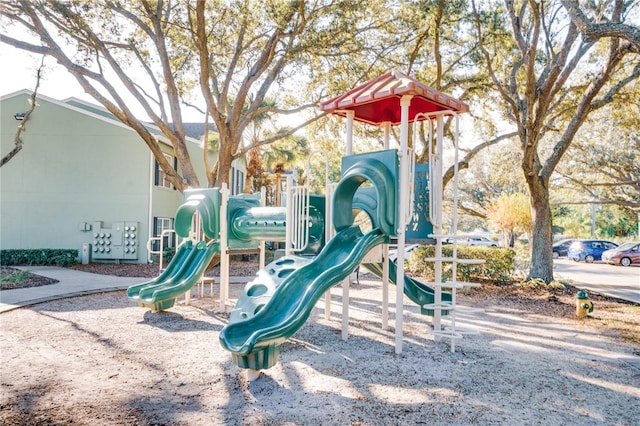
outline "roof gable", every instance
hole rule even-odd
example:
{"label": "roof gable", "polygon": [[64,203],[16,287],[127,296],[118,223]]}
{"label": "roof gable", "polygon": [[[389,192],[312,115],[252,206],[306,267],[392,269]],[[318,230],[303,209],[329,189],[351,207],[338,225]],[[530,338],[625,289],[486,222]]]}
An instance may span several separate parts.
{"label": "roof gable", "polygon": [[[70,110],[95,118],[113,125],[135,131],[120,121],[104,107],[73,97],[62,100],[58,100],[41,94],[37,94],[36,99],[41,99],[45,101]],[[168,143],[167,138],[158,127],[150,123],[143,123],[150,133]],[[23,89],[0,97],[0,101],[23,95],[31,96],[33,92],[27,89]],[[199,139],[187,135],[185,140],[194,144],[201,145]]]}

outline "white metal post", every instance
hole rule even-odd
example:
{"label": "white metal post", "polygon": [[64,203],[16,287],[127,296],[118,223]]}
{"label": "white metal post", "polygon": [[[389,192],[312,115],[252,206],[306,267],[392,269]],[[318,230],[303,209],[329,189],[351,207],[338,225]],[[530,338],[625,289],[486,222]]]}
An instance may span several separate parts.
{"label": "white metal post", "polygon": [[400,173],[398,185],[399,189],[398,209],[397,248],[397,265],[396,288],[396,319],[395,350],[396,354],[402,353],[403,325],[404,272],[406,214],[408,207],[407,203],[410,198],[408,193],[410,185],[409,181],[409,153],[408,151],[409,107],[411,103],[412,96],[405,95],[401,99],[401,115],[400,148]]}
{"label": "white metal post", "polygon": [[[259,265],[260,269],[264,269],[266,261],[265,242],[264,240],[260,240],[259,247],[260,252],[259,257]],[[260,192],[260,206],[265,207],[266,205],[266,188],[262,185]]]}
{"label": "white metal post", "polygon": [[291,189],[293,185],[293,179],[291,175],[288,175],[286,179],[286,186],[287,186],[285,194],[286,211],[285,222],[285,256],[291,255],[292,236],[293,214],[292,196]]}
{"label": "white metal post", "polygon": [[[437,235],[442,235],[442,206],[443,190],[442,186],[443,166],[443,121],[440,114],[436,119],[435,155],[433,157],[433,164],[429,168],[433,167],[432,182],[432,187],[433,191],[430,195],[433,199],[434,213],[433,211],[434,223],[434,233]],[[435,293],[434,303],[436,307],[441,306],[442,302],[442,287],[439,285],[442,281],[442,260],[436,260],[434,273]],[[434,331],[437,333],[441,331],[441,319],[442,311],[439,309],[435,309],[434,316]],[[442,259],[442,238],[436,238],[435,259]],[[438,334],[435,334],[434,340],[439,340]]]}
{"label": "white metal post", "polygon": [[[343,280],[342,285],[343,290],[342,311],[342,339],[346,341],[348,336],[348,312],[349,296],[350,276]],[[353,151],[353,130],[355,111],[351,110],[347,110],[346,113],[347,122],[346,139],[346,155],[352,155]]]}
{"label": "white metal post", "polygon": [[[333,222],[332,218],[333,204],[333,185],[329,184],[329,179],[327,174],[326,189],[325,212],[325,245],[333,236]],[[330,319],[331,311],[331,288],[325,294],[325,319],[328,320]]]}
{"label": "white metal post", "polygon": [[[383,244],[383,265],[382,288],[383,293],[382,298],[382,329],[388,329],[388,319],[389,289],[389,244]],[[387,151],[390,147],[390,143],[391,123],[388,121],[384,121],[383,126],[384,133],[383,148]]]}
{"label": "white metal post", "polygon": [[223,183],[221,189],[220,223],[220,306],[222,310],[226,311],[226,304],[229,293],[229,261],[228,238],[228,219],[227,221],[228,207],[229,191],[226,184]]}
{"label": "white metal post", "polygon": [[384,121],[383,124],[384,135],[383,146],[385,150],[388,150],[390,146],[390,139],[391,123],[388,121]]}
{"label": "white metal post", "polygon": [[388,329],[388,316],[389,294],[389,245],[384,243],[383,248],[383,265],[382,288],[382,329],[384,330]]}
{"label": "white metal post", "polygon": [[342,329],[341,336],[343,341],[346,341],[348,338],[348,330],[349,308],[349,296],[350,276],[342,280]]}
{"label": "white metal post", "polygon": [[351,155],[353,151],[353,128],[355,113],[356,112],[352,110],[348,110],[346,113],[347,122],[346,145],[346,155]]}

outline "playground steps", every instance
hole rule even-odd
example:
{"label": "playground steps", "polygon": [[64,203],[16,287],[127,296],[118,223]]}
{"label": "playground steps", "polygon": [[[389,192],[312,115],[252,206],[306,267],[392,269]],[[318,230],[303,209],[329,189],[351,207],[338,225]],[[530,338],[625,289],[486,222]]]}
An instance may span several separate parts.
{"label": "playground steps", "polygon": [[[445,282],[432,282],[426,283],[437,289],[442,295],[443,289],[451,293],[451,301],[443,301],[425,305],[421,308],[435,311],[439,311],[443,314],[448,313],[447,317],[441,316],[440,319],[445,319],[450,323],[442,328],[439,322],[429,333],[436,337],[449,339],[451,343],[451,352],[455,352],[455,342],[461,339],[466,335],[479,334],[476,330],[467,329],[458,325],[457,320],[457,314],[471,314],[485,312],[482,308],[460,305],[457,304],[456,291],[462,289],[469,287],[478,287],[482,284],[477,283],[458,281],[454,275],[453,279]],[[441,257],[425,258],[426,261],[438,263],[452,263],[455,269],[455,264],[483,264],[485,261],[481,259],[466,259],[460,258],[455,257]],[[431,234],[430,237],[440,241],[447,240],[453,241],[455,246],[458,238],[456,235],[445,235]],[[457,252],[454,248],[454,254]]]}

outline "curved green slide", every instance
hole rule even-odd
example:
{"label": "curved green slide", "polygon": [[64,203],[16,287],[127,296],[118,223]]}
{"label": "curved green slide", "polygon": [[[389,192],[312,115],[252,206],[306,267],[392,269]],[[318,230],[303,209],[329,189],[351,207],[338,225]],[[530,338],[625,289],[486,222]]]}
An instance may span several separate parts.
{"label": "curved green slide", "polygon": [[[404,294],[408,296],[412,301],[421,307],[421,313],[424,315],[434,316],[434,311],[422,307],[427,304],[433,304],[435,300],[435,292],[433,288],[409,276],[404,275]],[[383,264],[379,263],[375,264],[363,264],[364,267],[379,277],[383,278]],[[388,260],[389,268],[389,280],[396,285],[397,267],[391,259]],[[442,292],[442,303],[451,302],[452,296],[450,292]],[[447,315],[449,311],[443,310],[441,314]]]}
{"label": "curved green slide", "polygon": [[159,311],[171,308],[174,304],[177,297],[191,289],[201,276],[215,254],[220,252],[220,246],[218,242],[212,242],[208,244],[203,241],[194,244],[189,240],[180,246],[167,268],[157,277],[150,281],[129,287],[127,291],[127,297],[137,302],[139,306],[147,307],[155,311]]}
{"label": "curved green slide", "polygon": [[316,303],[327,290],[340,282],[356,269],[363,257],[374,247],[387,241],[389,237],[378,228],[364,235],[358,226],[352,226],[342,230],[335,235],[313,261],[293,271],[282,281],[269,301],[255,315],[243,321],[228,324],[219,335],[221,345],[232,353],[233,359],[239,367],[257,370],[269,368],[276,364],[281,345],[299,329],[308,318]]}

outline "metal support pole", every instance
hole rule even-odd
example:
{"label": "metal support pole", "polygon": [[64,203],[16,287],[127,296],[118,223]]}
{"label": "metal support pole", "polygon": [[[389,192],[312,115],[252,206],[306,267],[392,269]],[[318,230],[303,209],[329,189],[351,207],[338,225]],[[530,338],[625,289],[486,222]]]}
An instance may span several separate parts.
{"label": "metal support pole", "polygon": [[222,184],[221,191],[220,225],[220,306],[223,311],[226,311],[226,304],[229,293],[229,266],[228,233],[228,219],[227,221],[228,207],[229,191],[226,184]]}
{"label": "metal support pole", "polygon": [[396,303],[396,317],[395,350],[396,354],[402,353],[403,327],[403,309],[404,287],[404,266],[406,230],[406,214],[410,197],[408,192],[410,187],[409,176],[409,163],[410,163],[408,146],[409,122],[409,107],[411,103],[412,96],[405,95],[401,99],[400,103],[401,107],[400,156],[400,166],[398,208],[397,249]]}
{"label": "metal support pole", "polygon": [[388,120],[383,123],[384,135],[384,148],[385,150],[389,149],[390,145],[390,138],[391,124]]}
{"label": "metal support pole", "polygon": [[285,200],[286,208],[285,231],[285,256],[291,255],[292,241],[293,212],[292,193],[291,189],[293,185],[293,179],[290,174],[286,179],[286,185]]}
{"label": "metal support pole", "polygon": [[348,330],[349,308],[349,295],[350,277],[346,277],[342,282],[342,290],[343,288],[342,297],[342,329],[341,336],[343,341],[346,341],[348,338]]}
{"label": "metal support pole", "polygon": [[389,290],[389,245],[384,243],[383,248],[383,265],[382,288],[382,330],[388,330],[388,320]]}
{"label": "metal support pole", "polygon": [[[327,175],[326,185],[325,226],[325,243],[329,241],[333,236],[333,222],[332,218],[333,206],[333,186],[329,182],[328,173]],[[329,321],[331,314],[331,288],[325,294],[325,319]]]}
{"label": "metal support pole", "polygon": [[[265,241],[264,240],[260,240],[259,247],[260,251],[259,258],[259,265],[260,269],[264,269],[265,268],[266,258]],[[260,196],[260,206],[265,207],[266,205],[266,189],[263,185],[263,187],[261,187]]]}
{"label": "metal support pole", "polygon": [[[434,210],[433,214],[436,219],[434,226],[434,233],[437,235],[442,235],[442,206],[443,190],[442,186],[443,166],[443,120],[441,115],[436,118],[435,155],[433,159],[433,164],[429,164],[433,171],[432,180],[433,190],[429,195],[434,198]],[[442,302],[442,287],[439,285],[442,281],[442,260],[435,260],[434,282],[436,282],[434,302],[436,306],[441,306]],[[441,322],[442,312],[439,308],[434,310],[434,330],[436,333],[441,331]],[[435,259],[442,259],[442,238],[436,238]],[[439,336],[435,334],[434,340],[439,340]]]}
{"label": "metal support pole", "polygon": [[346,155],[352,155],[353,149],[353,128],[355,113],[356,112],[352,110],[348,110],[346,113],[347,122],[346,145]]}
{"label": "metal support pole", "polygon": [[[388,328],[388,318],[389,292],[388,294],[389,286],[389,244],[383,244],[383,266],[382,289],[383,293],[382,304],[382,329],[387,330]],[[383,146],[385,150],[389,149],[390,143],[391,124],[388,120],[383,123],[384,135],[384,142]]]}

